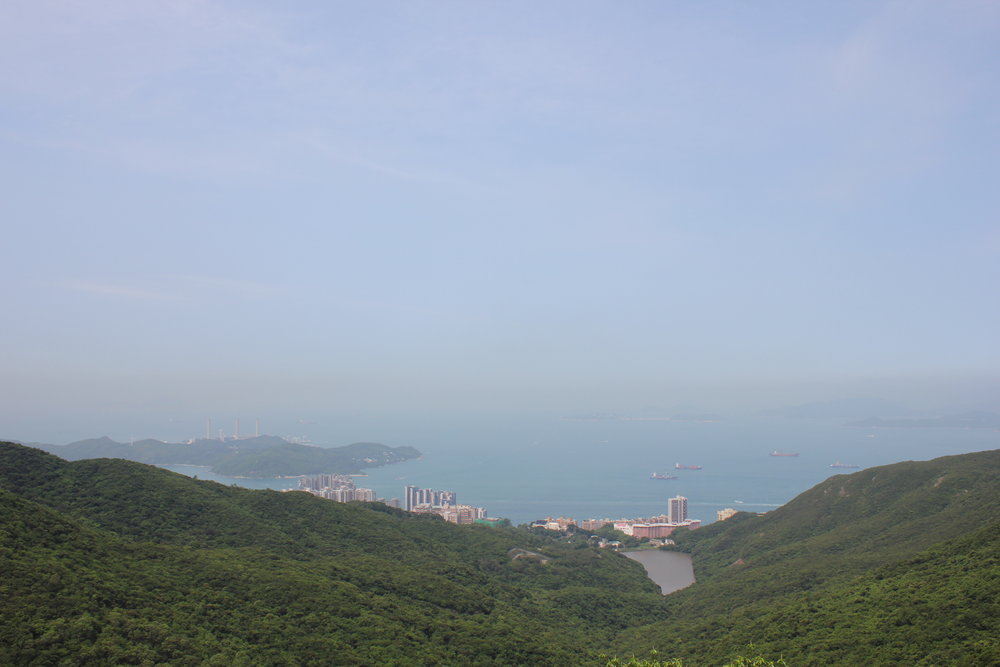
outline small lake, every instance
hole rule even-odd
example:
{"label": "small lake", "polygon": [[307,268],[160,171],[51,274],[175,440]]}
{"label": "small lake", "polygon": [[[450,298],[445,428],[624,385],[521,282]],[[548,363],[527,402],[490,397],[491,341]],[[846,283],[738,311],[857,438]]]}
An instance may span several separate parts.
{"label": "small lake", "polygon": [[695,582],[692,562],[690,554],[680,552],[651,549],[638,551],[622,552],[625,556],[642,564],[651,580],[661,587],[661,591],[665,595],[687,587]]}

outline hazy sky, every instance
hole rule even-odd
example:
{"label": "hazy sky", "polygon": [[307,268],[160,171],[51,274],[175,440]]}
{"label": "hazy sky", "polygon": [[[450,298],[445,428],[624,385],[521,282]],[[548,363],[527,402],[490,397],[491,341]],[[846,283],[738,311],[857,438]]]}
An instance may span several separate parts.
{"label": "hazy sky", "polygon": [[0,218],[3,228],[0,424],[23,440],[52,420],[108,423],[139,412],[160,419],[411,410],[561,410],[693,403],[704,408],[861,394],[947,405],[982,396],[1000,399],[1000,145],[1000,4],[993,2],[282,2],[9,1],[0,5]]}

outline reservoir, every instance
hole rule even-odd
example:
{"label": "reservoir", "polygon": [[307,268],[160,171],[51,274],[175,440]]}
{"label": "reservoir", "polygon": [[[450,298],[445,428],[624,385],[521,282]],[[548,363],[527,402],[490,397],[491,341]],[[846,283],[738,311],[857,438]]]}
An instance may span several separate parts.
{"label": "reservoir", "polygon": [[651,549],[638,551],[622,552],[625,556],[642,564],[651,580],[661,587],[661,591],[665,595],[687,587],[695,582],[692,563],[690,554],[680,552]]}

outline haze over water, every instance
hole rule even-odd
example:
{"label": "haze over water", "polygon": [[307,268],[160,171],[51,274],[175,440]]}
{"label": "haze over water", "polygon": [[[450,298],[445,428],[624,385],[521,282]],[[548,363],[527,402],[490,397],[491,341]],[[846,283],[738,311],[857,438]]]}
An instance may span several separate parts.
{"label": "haze over water", "polygon": [[[666,513],[666,499],[677,494],[689,497],[689,514],[707,523],[714,521],[716,511],[728,506],[749,511],[770,511],[829,476],[855,471],[828,467],[836,461],[867,467],[1000,447],[1000,433],[986,429],[869,429],[843,426],[843,420],[803,420],[741,417],[711,423],[619,420],[580,421],[546,418],[439,423],[410,421],[392,428],[374,428],[388,445],[413,445],[425,454],[421,459],[368,470],[368,477],[357,480],[359,486],[374,488],[380,498],[401,497],[404,484],[457,491],[459,502],[488,508],[490,516],[506,517],[518,524],[549,516],[567,515],[576,519],[638,517]],[[219,479],[251,487],[294,488],[293,480],[264,481]],[[649,480],[653,471],[677,475],[677,480]],[[704,466],[702,470],[673,470],[675,463]],[[770,457],[771,451],[798,452],[799,457]],[[213,480],[208,471],[173,468]],[[359,424],[344,424],[345,431],[365,427]],[[331,444],[349,444],[327,439]]]}
{"label": "haze over water", "polygon": [[[898,432],[860,441],[858,432],[809,425],[767,426],[730,417],[776,406],[871,395],[936,413],[1000,408],[1000,226],[1000,134],[1000,2],[860,0],[830,3],[666,2],[599,3],[341,2],[159,2],[34,0],[0,3],[0,220],[6,252],[0,268],[0,438],[59,443],[90,437],[184,439],[203,435],[206,416],[231,434],[232,419],[262,417],[266,433],[308,436],[325,446],[364,441],[417,445],[426,460],[372,475],[379,492],[394,496],[401,481],[455,489],[464,500],[519,520],[546,514],[650,514],[677,491],[709,511],[739,499],[767,508],[818,480],[836,458],[863,465],[934,455],[972,434]],[[682,404],[726,415],[723,424],[562,423],[558,417],[594,405],[625,414],[633,406]],[[678,462],[704,465],[700,477],[653,483],[647,477]],[[802,452],[798,460],[756,459],[777,447]]]}

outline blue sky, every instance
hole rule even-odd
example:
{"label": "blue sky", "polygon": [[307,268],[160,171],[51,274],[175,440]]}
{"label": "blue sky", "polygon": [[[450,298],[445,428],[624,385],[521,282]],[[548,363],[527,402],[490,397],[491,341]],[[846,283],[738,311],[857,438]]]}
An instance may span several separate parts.
{"label": "blue sky", "polygon": [[924,406],[995,405],[1000,401],[1000,248],[998,156],[1000,5],[990,2],[687,3],[293,2],[97,2],[14,1],[0,6],[0,213],[4,230],[1,421],[15,438],[41,438],[52,420],[98,427],[142,414],[151,431],[169,419],[199,424],[207,414],[276,415],[418,411],[615,409],[688,404],[718,410],[873,394]]}

